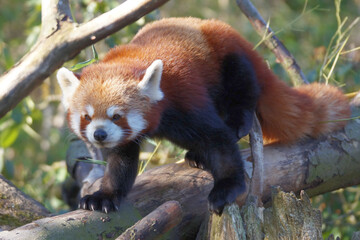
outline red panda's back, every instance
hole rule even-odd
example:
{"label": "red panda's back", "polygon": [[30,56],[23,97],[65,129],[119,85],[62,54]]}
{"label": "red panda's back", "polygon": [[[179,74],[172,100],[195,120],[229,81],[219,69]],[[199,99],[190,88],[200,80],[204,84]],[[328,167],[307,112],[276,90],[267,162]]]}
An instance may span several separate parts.
{"label": "red panda's back", "polygon": [[208,89],[209,85],[217,84],[220,79],[220,66],[216,54],[210,46],[200,29],[202,20],[191,18],[187,18],[177,19],[172,18],[165,19],[148,24],[138,32],[132,41],[128,44],[117,47],[110,51],[104,58],[103,63],[113,63],[118,64],[125,68],[134,69],[139,69],[139,72],[143,72],[155,59],[161,59],[164,65],[163,74],[161,82],[161,88],[165,95],[167,100],[186,109],[201,107],[208,102]]}

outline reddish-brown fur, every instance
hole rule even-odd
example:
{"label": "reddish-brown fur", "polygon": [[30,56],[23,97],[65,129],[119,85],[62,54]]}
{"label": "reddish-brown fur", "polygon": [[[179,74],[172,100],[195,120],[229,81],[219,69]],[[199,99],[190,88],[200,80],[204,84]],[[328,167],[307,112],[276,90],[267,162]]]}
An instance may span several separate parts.
{"label": "reddish-brown fur", "polygon": [[244,171],[240,153],[236,143],[239,138],[249,132],[255,110],[262,125],[265,141],[270,142],[291,142],[309,136],[315,137],[341,128],[346,122],[326,122],[326,121],[347,118],[350,112],[348,102],[337,88],[330,86],[315,84],[293,88],[289,87],[271,72],[263,60],[253,49],[252,45],[245,40],[233,29],[224,23],[214,20],[202,20],[191,18],[183,19],[164,19],[145,26],[129,44],[112,49],[100,63],[89,66],[83,70],[80,83],[65,70],[58,73],[59,81],[64,92],[65,106],[69,106],[69,123],[77,134],[95,145],[107,148],[107,166],[100,190],[91,195],[87,195],[80,200],[80,208],[92,210],[113,211],[130,190],[135,180],[140,150],[139,143],[144,135],[165,138],[189,151],[184,157],[193,166],[202,167],[210,172],[214,179],[214,186],[209,195],[209,210],[220,215],[225,205],[234,202],[237,196],[245,191]]}
{"label": "reddish-brown fur", "polygon": [[[345,125],[345,121],[326,123],[324,121],[347,118],[350,113],[349,105],[346,99],[336,87],[316,84],[294,88],[289,87],[275,76],[250,43],[245,40],[231,27],[221,22],[214,20],[202,20],[191,18],[185,18],[180,21],[176,19],[165,19],[145,26],[128,45],[120,46],[110,51],[101,63],[87,68],[82,77],[87,79],[89,75],[96,73],[101,75],[106,70],[106,66],[115,64],[121,68],[111,68],[115,77],[119,72],[123,76],[140,81],[144,74],[147,67],[156,59],[161,59],[164,64],[161,87],[166,97],[151,109],[140,108],[143,112],[152,112],[144,118],[150,122],[147,131],[158,124],[160,116],[155,114],[171,104],[186,110],[202,108],[209,99],[207,90],[209,86],[219,84],[220,66],[225,56],[230,53],[236,53],[240,55],[246,55],[254,67],[261,92],[257,107],[257,112],[263,129],[264,139],[268,142],[292,142],[307,136],[315,137],[339,129]],[[133,99],[133,106],[139,106],[143,100]],[[93,98],[105,98],[108,96],[102,96],[101,91],[93,96]],[[176,31],[173,31],[173,25],[177,26]],[[94,105],[95,108],[105,107]],[[106,87],[106,94],[110,91]]]}

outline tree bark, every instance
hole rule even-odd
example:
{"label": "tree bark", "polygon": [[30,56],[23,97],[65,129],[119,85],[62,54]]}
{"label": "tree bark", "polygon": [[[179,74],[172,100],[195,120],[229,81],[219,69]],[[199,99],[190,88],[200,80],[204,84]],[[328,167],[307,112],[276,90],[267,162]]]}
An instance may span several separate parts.
{"label": "tree bark", "polygon": [[262,240],[264,239],[263,222],[263,212],[264,208],[258,206],[258,196],[250,195],[249,193],[246,200],[245,205],[242,206],[241,210],[241,214],[244,220],[244,226],[246,235],[246,239],[257,240]]}
{"label": "tree bark", "polygon": [[351,240],[360,240],[360,231],[358,232],[353,233]]}
{"label": "tree bark", "polygon": [[276,240],[294,239],[311,240],[322,239],[321,229],[322,224],[320,211],[312,208],[309,198],[303,190],[300,194],[300,199],[297,198],[294,193],[286,193],[282,191],[279,186],[272,188],[272,206],[264,210],[262,207],[257,207],[257,201],[256,196],[248,197],[246,203],[241,209],[241,214],[238,206],[234,204],[225,207],[223,215],[219,216],[212,214],[208,223],[208,230],[200,232],[201,236],[197,235],[197,240],[209,239],[214,240],[225,240],[229,239],[234,240],[246,239],[251,240],[263,240],[261,239]]}
{"label": "tree bark", "polygon": [[263,138],[261,126],[255,113],[254,114],[253,125],[249,133],[250,142],[251,150],[251,154],[253,161],[253,171],[250,183],[249,190],[249,195],[253,195],[257,196],[257,200],[260,200],[263,192],[264,178],[263,179],[264,173],[264,159],[263,142]]}
{"label": "tree bark", "polygon": [[264,211],[264,226],[265,238],[271,240],[285,239],[322,240],[322,234],[321,229],[322,225],[321,214],[319,210],[313,209],[310,201],[305,192],[302,191],[300,195],[300,199],[296,198],[295,194],[291,193],[286,193],[277,188],[273,188],[272,195],[272,206]]}
{"label": "tree bark", "polygon": [[241,216],[239,206],[235,204],[230,205],[225,207],[222,215],[220,216],[215,214],[211,214],[210,218],[207,237],[202,239],[221,240],[246,240],[244,224],[243,220]]}
{"label": "tree bark", "polygon": [[42,0],[42,30],[39,39],[31,49],[11,70],[0,77],[0,118],[13,108],[25,97],[38,86],[57,69],[65,62],[74,57],[83,49],[130,24],[168,1],[169,0],[137,0],[127,1],[115,8],[84,24],[77,24],[72,21],[69,5],[67,0]]}
{"label": "tree bark", "polygon": [[[122,240],[135,239],[148,240],[158,238],[162,236],[175,226],[181,221],[182,217],[182,212],[180,204],[176,201],[168,201],[163,204],[157,208],[152,212],[139,221],[133,226],[125,231],[122,235],[115,239],[118,240]],[[172,236],[171,238],[176,238],[176,236]],[[166,237],[170,239],[170,236]]]}
{"label": "tree bark", "polygon": [[28,196],[15,187],[12,183],[7,180],[0,174],[0,216],[1,230],[6,230],[15,228],[38,219],[50,216],[50,212],[38,202]]}

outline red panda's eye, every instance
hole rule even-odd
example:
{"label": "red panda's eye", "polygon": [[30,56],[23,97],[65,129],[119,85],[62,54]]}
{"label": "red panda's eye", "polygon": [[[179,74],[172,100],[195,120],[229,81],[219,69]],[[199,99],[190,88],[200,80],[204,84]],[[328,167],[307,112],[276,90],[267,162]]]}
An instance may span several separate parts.
{"label": "red panda's eye", "polygon": [[91,117],[87,114],[84,116],[85,120],[86,120],[90,122],[91,121]]}
{"label": "red panda's eye", "polygon": [[114,114],[112,118],[113,121],[116,121],[120,119],[121,117],[122,116],[118,114]]}

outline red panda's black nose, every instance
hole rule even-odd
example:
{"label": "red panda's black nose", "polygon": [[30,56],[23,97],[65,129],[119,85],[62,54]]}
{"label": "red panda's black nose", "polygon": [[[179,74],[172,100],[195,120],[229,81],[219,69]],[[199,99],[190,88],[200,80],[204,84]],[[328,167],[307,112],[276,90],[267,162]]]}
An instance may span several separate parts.
{"label": "red panda's black nose", "polygon": [[97,129],[96,131],[95,129],[94,136],[95,140],[96,140],[100,142],[104,141],[106,139],[107,135],[106,131],[105,131],[102,129]]}

